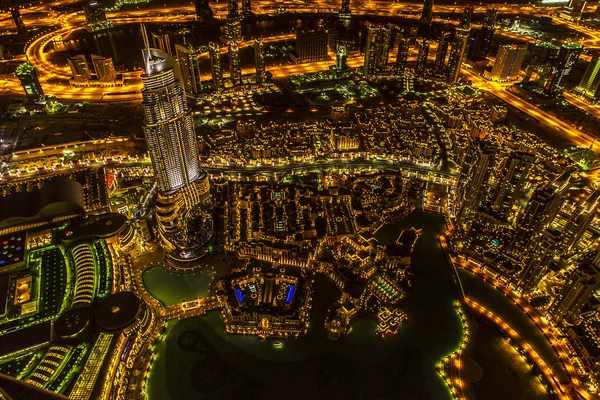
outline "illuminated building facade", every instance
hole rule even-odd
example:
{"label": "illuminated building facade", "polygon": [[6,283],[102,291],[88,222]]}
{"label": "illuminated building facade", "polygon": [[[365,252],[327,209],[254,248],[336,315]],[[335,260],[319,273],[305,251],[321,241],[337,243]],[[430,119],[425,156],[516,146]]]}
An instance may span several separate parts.
{"label": "illuminated building facade", "polygon": [[588,65],[579,85],[575,88],[575,92],[583,96],[587,99],[593,102],[597,101],[600,96],[600,56],[596,53],[592,58],[591,62]]}
{"label": "illuminated building facade", "polygon": [[518,79],[519,72],[528,49],[524,46],[516,45],[502,45],[499,49],[492,70],[484,72],[484,76],[488,79],[495,81],[509,81]]}
{"label": "illuminated building facade", "polygon": [[600,200],[600,192],[594,191],[590,196],[579,204],[577,204],[575,208],[571,213],[563,229],[563,240],[561,246],[563,251],[569,254],[573,252],[580,242],[596,216],[598,212],[598,208]]}
{"label": "illuminated building facade", "polygon": [[264,42],[263,38],[256,38],[255,40],[254,47],[256,75],[256,83],[260,85],[266,83],[266,71],[264,49]]}
{"label": "illuminated building facade", "polygon": [[296,35],[296,56],[297,54],[296,63],[323,61],[328,59],[329,35],[327,31],[299,31]]}
{"label": "illuminated building facade", "polygon": [[476,148],[476,160],[469,170],[458,190],[458,201],[461,205],[459,211],[459,220],[469,220],[477,210],[486,193],[487,183],[492,173],[495,163],[498,150],[498,147],[485,142],[480,144]]}
{"label": "illuminated building facade", "polygon": [[228,18],[225,25],[224,30],[224,39],[220,40],[228,44],[232,42],[240,43],[243,39],[242,30],[242,18],[237,17],[235,18]]}
{"label": "illuminated building facade", "polygon": [[230,19],[237,18],[239,15],[239,7],[238,0],[228,0],[228,12],[227,17]]}
{"label": "illuminated building facade", "polygon": [[432,0],[424,0],[422,12],[420,18],[420,23],[423,24],[431,24],[433,14],[433,7],[434,1]]}
{"label": "illuminated building facade", "polygon": [[447,73],[447,82],[454,85],[458,80],[462,64],[465,56],[465,52],[469,36],[469,31],[462,29],[456,29],[454,38],[452,40],[452,45],[448,60]]}
{"label": "illuminated building facade", "polygon": [[467,58],[472,61],[480,61],[485,60],[487,55],[490,50],[495,30],[495,26],[497,18],[497,9],[491,8],[487,8],[482,26],[472,31]]}
{"label": "illuminated building facade", "polygon": [[559,231],[545,230],[533,251],[532,257],[528,261],[519,278],[519,284],[524,294],[535,290],[544,276],[548,271],[550,266],[557,251],[561,240],[561,235]]}
{"label": "illuminated building facade", "polygon": [[252,15],[252,4],[251,0],[242,0],[242,15],[247,16]]}
{"label": "illuminated building facade", "polygon": [[104,82],[114,82],[117,78],[117,74],[115,70],[113,60],[109,56],[109,58],[96,55],[92,55],[91,59],[99,81]]}
{"label": "illuminated building facade", "polygon": [[591,298],[593,294],[600,286],[600,269],[597,264],[597,255],[594,262],[584,262],[572,271],[570,276],[564,285],[558,298],[549,311],[557,320],[568,319],[574,319],[578,318],[581,312]]}
{"label": "illuminated building facade", "polygon": [[385,69],[387,65],[389,50],[389,43],[391,36],[389,28],[383,25],[369,24],[368,28],[366,44],[364,56],[364,63],[363,72],[367,79],[371,79],[375,74]]}
{"label": "illuminated building facade", "polygon": [[215,90],[222,88],[223,84],[223,75],[220,49],[217,43],[211,42],[208,47],[209,47],[209,54],[211,67],[212,85]]}
{"label": "illuminated building facade", "polygon": [[181,71],[183,84],[187,95],[198,95],[202,91],[201,76],[196,52],[191,45],[184,46],[182,45],[176,45],[175,47],[178,63]]}
{"label": "illuminated building facade", "polygon": [[548,76],[544,84],[543,94],[550,96],[555,96],[561,93],[564,87],[564,82],[566,78],[570,73],[574,65],[577,61],[583,49],[582,45],[575,43],[564,43],[561,46],[554,63],[550,69]]}
{"label": "illuminated building facade", "polygon": [[438,43],[438,46],[434,63],[433,71],[436,76],[440,77],[444,76],[445,66],[451,34],[450,32],[443,32]]}
{"label": "illuminated building facade", "polygon": [[152,33],[152,37],[154,48],[155,48],[167,54],[172,55],[172,50],[170,37],[169,33],[165,32],[160,32],[158,33]]}
{"label": "illuminated building facade", "polygon": [[395,67],[396,73],[399,75],[403,75],[406,68],[406,64],[408,56],[409,44],[407,40],[403,38],[398,38],[398,44],[397,53]]}
{"label": "illuminated building facade", "polygon": [[72,81],[78,84],[82,83],[83,84],[88,83],[91,78],[91,72],[87,61],[85,55],[76,55],[78,56],[69,57],[67,61],[72,73]]}
{"label": "illuminated building facade", "polygon": [[509,217],[516,200],[523,192],[528,174],[536,158],[534,154],[521,152],[515,152],[509,156],[504,167],[501,175],[499,178],[499,186],[492,207],[498,214],[505,218]]}
{"label": "illuminated building facade", "polygon": [[240,59],[239,48],[238,44],[234,42],[230,42],[228,47],[230,79],[234,86],[241,85],[242,83],[242,72]]}
{"label": "illuminated building facade", "polygon": [[425,40],[423,40],[421,47],[420,47],[416,62],[415,71],[415,77],[420,78],[424,78],[425,76],[429,54],[430,47],[429,43]]}
{"label": "illuminated building facade", "polygon": [[44,93],[35,69],[32,64],[27,61],[19,65],[15,73],[19,80],[26,94],[28,100],[37,103],[43,103],[45,99]]}
{"label": "illuminated building facade", "polygon": [[164,192],[169,192],[180,189],[196,180],[200,174],[200,168],[198,154],[198,149],[191,111],[187,106],[185,98],[185,93],[182,83],[181,73],[173,58],[166,53],[157,49],[146,48],[143,53],[145,64],[145,72],[142,77],[144,87],[142,91],[144,112],[144,130],[153,166],[158,179],[159,191]]}
{"label": "illuminated building facade", "polygon": [[339,18],[343,20],[346,20],[351,19],[351,13],[350,0],[342,0],[341,7],[339,13]]}

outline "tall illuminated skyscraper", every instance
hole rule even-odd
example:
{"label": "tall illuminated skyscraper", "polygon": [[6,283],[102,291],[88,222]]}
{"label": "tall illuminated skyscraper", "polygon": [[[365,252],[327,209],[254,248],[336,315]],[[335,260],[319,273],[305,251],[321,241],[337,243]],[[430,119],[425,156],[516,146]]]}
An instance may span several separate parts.
{"label": "tall illuminated skyscraper", "polygon": [[107,20],[105,12],[101,4],[95,1],[91,1],[84,6],[84,10],[86,18],[86,21],[90,30],[95,31],[108,28],[113,25]]}
{"label": "tall illuminated skyscraper", "polygon": [[550,308],[550,312],[556,319],[561,320],[565,318],[577,318],[592,297],[594,293],[600,286],[600,270],[595,259],[594,263],[584,262],[572,271],[570,276],[565,283],[560,294],[555,302]]}
{"label": "tall illuminated skyscraper", "polygon": [[466,29],[467,30],[471,28],[472,20],[474,11],[474,7],[471,5],[467,5],[464,9],[461,19],[461,23],[460,25],[462,29]]}
{"label": "tall illuminated skyscraper", "polygon": [[255,39],[254,48],[255,57],[256,77],[256,83],[259,85],[264,84],[266,80],[266,71],[264,49],[264,42],[262,37]]}
{"label": "tall illuminated skyscraper", "polygon": [[492,70],[484,72],[484,76],[488,79],[496,81],[508,81],[517,79],[524,59],[527,51],[526,46],[512,45],[501,45],[498,51]]}
{"label": "tall illuminated skyscraper", "polygon": [[44,93],[38,78],[37,73],[35,69],[32,64],[27,61],[18,66],[16,71],[16,75],[19,79],[28,99],[36,103],[43,103],[45,99]]}
{"label": "tall illuminated skyscraper", "polygon": [[565,79],[571,72],[572,68],[577,61],[583,49],[582,45],[577,43],[563,43],[561,46],[554,63],[551,68],[544,85],[543,93],[550,96],[554,96],[561,93],[563,89]]}
{"label": "tall illuminated skyscraper", "polygon": [[529,171],[534,163],[536,158],[534,154],[521,152],[515,152],[509,156],[505,163],[502,174],[499,178],[498,190],[494,198],[493,209],[504,218],[509,217],[516,200],[523,191]]}
{"label": "tall illuminated skyscraper", "polygon": [[395,67],[397,75],[401,75],[405,72],[408,55],[409,44],[407,40],[403,38],[398,38],[398,46]]}
{"label": "tall illuminated skyscraper", "polygon": [[242,83],[242,72],[240,59],[239,48],[238,44],[234,42],[230,42],[228,48],[229,60],[229,64],[230,78],[234,86],[241,85]]}
{"label": "tall illuminated skyscraper", "polygon": [[253,14],[252,11],[252,5],[251,0],[242,0],[242,13],[244,16],[248,16]]}
{"label": "tall illuminated skyscraper", "polygon": [[419,78],[423,78],[425,75],[430,47],[429,43],[425,40],[423,40],[422,44],[419,50],[417,57],[415,69],[415,77]]}
{"label": "tall illuminated skyscraper", "polygon": [[217,43],[211,42],[208,47],[209,47],[209,53],[211,68],[212,81],[212,85],[214,89],[218,89],[222,87],[223,83],[223,75],[220,49]]}
{"label": "tall illuminated skyscraper", "polygon": [[451,33],[449,32],[443,32],[438,43],[438,46],[434,63],[433,71],[436,76],[443,76],[445,69],[445,62],[447,57],[448,49]]}
{"label": "tall illuminated skyscraper", "polygon": [[363,70],[364,74],[368,79],[378,72],[382,70],[386,67],[388,58],[390,34],[389,30],[385,25],[369,24],[368,28],[366,44],[364,56],[364,65]]}
{"label": "tall illuminated skyscraper", "polygon": [[495,31],[495,26],[497,18],[497,9],[489,8],[486,11],[483,23],[481,27],[473,31],[470,39],[470,43],[467,56],[469,60],[476,61],[486,60],[485,59],[491,48],[493,38]]}
{"label": "tall illuminated skyscraper", "polygon": [[434,0],[424,0],[422,12],[420,19],[420,23],[430,24],[432,20],[432,16]]}
{"label": "tall illuminated skyscraper", "polygon": [[342,0],[341,7],[339,13],[339,18],[342,19],[350,19],[351,15],[350,0]]}
{"label": "tall illuminated skyscraper", "polygon": [[469,37],[469,31],[462,29],[456,29],[454,38],[452,40],[452,46],[448,60],[447,73],[447,82],[453,84],[457,82],[464,57],[468,39]]}
{"label": "tall illuminated skyscraper", "polygon": [[524,293],[527,293],[536,289],[542,279],[549,269],[549,267],[556,253],[561,238],[560,231],[545,230],[542,234],[540,241],[534,248],[532,257],[528,261],[519,278],[519,285]]}
{"label": "tall illuminated skyscraper", "polygon": [[586,98],[590,100],[595,101],[600,97],[600,57],[597,53],[593,57],[586,70],[579,85],[575,88],[575,92],[579,93]]}
{"label": "tall illuminated skyscraper", "polygon": [[196,52],[191,45],[189,46],[175,45],[177,59],[182,75],[182,80],[187,95],[198,95],[202,89],[201,79],[198,60]]}
{"label": "tall illuminated skyscraper", "polygon": [[142,75],[143,89],[142,89],[144,116],[144,122],[143,129],[145,134],[152,163],[158,182],[160,192],[169,192],[180,189],[193,182],[200,176],[200,165],[197,141],[191,111],[188,107],[186,102],[181,73],[174,59],[167,53],[157,49],[149,48],[146,38],[146,47],[143,51],[144,67],[145,71]]}

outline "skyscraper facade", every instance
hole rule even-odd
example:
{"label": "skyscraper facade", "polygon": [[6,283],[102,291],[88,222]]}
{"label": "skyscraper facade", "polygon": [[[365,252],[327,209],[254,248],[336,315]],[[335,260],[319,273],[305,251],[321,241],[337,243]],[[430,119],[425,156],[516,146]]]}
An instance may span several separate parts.
{"label": "skyscraper facade", "polygon": [[195,7],[196,15],[200,20],[205,21],[213,17],[214,13],[210,6],[209,1],[210,0],[195,0]]}
{"label": "skyscraper facade", "polygon": [[329,36],[327,31],[299,31],[296,35],[296,51],[297,57],[296,62],[301,63],[308,62],[323,61],[328,59],[328,46]]}
{"label": "skyscraper facade", "polygon": [[350,19],[351,15],[350,0],[342,0],[341,7],[339,13],[339,18],[342,19]]}
{"label": "skyscraper facade", "polygon": [[209,49],[209,53],[211,68],[212,85],[214,89],[220,89],[223,85],[223,74],[220,49],[217,43],[211,42],[208,44]]}
{"label": "skyscraper facade", "polygon": [[467,57],[470,61],[479,61],[484,60],[490,51],[495,30],[495,26],[497,18],[497,9],[489,8],[486,11],[483,23],[481,27],[472,31]]}
{"label": "skyscraper facade", "polygon": [[422,44],[419,50],[416,62],[415,71],[415,77],[419,78],[423,78],[425,76],[430,47],[429,43],[425,40],[423,40]]}
{"label": "skyscraper facade", "polygon": [[252,5],[251,0],[242,0],[242,13],[244,16],[248,16],[253,14],[252,11]]}
{"label": "skyscraper facade", "polygon": [[113,25],[107,20],[105,12],[101,4],[95,1],[92,1],[84,6],[84,11],[86,19],[87,24],[91,31],[95,31],[108,28]]}
{"label": "skyscraper facade", "polygon": [[575,88],[575,92],[576,92],[583,96],[587,99],[593,102],[597,101],[598,98],[600,98],[600,57],[597,53],[592,58],[591,62],[588,65],[579,85]]}
{"label": "skyscraper facade", "polygon": [[[369,24],[368,29],[364,57],[364,67],[363,71],[366,77],[370,78],[375,74],[385,69],[388,59],[390,35],[388,27],[383,25]],[[388,41],[386,45],[386,40]]]}
{"label": "skyscraper facade", "polygon": [[254,48],[255,59],[256,73],[256,83],[259,85],[266,83],[266,71],[264,49],[264,42],[262,37],[255,39]]}
{"label": "skyscraper facade", "polygon": [[451,32],[443,32],[438,43],[438,46],[434,63],[433,71],[435,75],[440,77],[444,75],[445,69],[445,64],[447,56],[448,48],[451,36]]}
{"label": "skyscraper facade", "polygon": [[100,82],[112,82],[117,79],[117,75],[112,58],[109,58],[96,55],[91,55],[92,64],[96,72],[97,77]]}
{"label": "skyscraper facade", "polygon": [[43,103],[45,100],[43,89],[39,81],[36,70],[32,64],[27,61],[18,66],[15,73],[19,80],[26,94],[28,100],[32,102],[39,103]]}
{"label": "skyscraper facade", "polygon": [[571,73],[572,68],[577,61],[583,49],[582,45],[575,43],[563,43],[561,46],[554,63],[551,68],[544,85],[543,93],[549,96],[554,96],[561,93],[564,87],[565,78]]}
{"label": "skyscraper facade", "polygon": [[228,12],[227,17],[230,18],[237,18],[239,15],[239,9],[238,0],[228,0]]}
{"label": "skyscraper facade", "polygon": [[469,31],[462,29],[456,29],[451,45],[451,49],[448,60],[447,73],[447,83],[453,84],[457,82],[459,77],[460,71],[462,65],[469,36]]}
{"label": "skyscraper facade", "polygon": [[561,237],[560,232],[547,229],[543,232],[538,244],[534,248],[533,253],[519,277],[519,285],[523,293],[527,293],[537,288],[541,280],[548,271],[551,263],[557,251]]}
{"label": "skyscraper facade", "polygon": [[433,6],[434,3],[433,0],[424,0],[423,6],[422,13],[420,17],[420,23],[429,24],[430,24],[432,20]]}
{"label": "skyscraper facade", "polygon": [[486,142],[476,144],[475,148],[476,158],[466,174],[461,177],[461,181],[457,192],[459,208],[457,214],[458,221],[468,221],[475,213],[486,196],[487,184],[494,168],[498,151],[498,147]]}
{"label": "skyscraper facade", "polygon": [[463,13],[461,19],[460,26],[462,29],[469,30],[471,27],[474,10],[474,8],[472,5],[468,5],[464,8]]}
{"label": "skyscraper facade", "polygon": [[146,47],[143,52],[145,71],[142,75],[143,89],[142,89],[144,116],[144,122],[143,127],[152,163],[158,182],[158,187],[161,192],[170,192],[180,189],[193,182],[200,176],[200,165],[197,141],[191,111],[187,106],[181,73],[174,59],[168,54],[160,50]]}
{"label": "skyscraper facade", "polygon": [[498,180],[499,181],[498,190],[495,196],[492,207],[498,214],[504,218],[508,218],[511,214],[512,209],[518,196],[523,193],[528,174],[536,158],[534,154],[522,152],[515,152],[507,158],[503,171]]}
{"label": "skyscraper facade", "polygon": [[242,73],[240,57],[239,50],[239,45],[234,42],[230,42],[228,46],[229,64],[230,79],[234,86],[241,85],[242,83]]}
{"label": "skyscraper facade", "polygon": [[404,74],[406,68],[406,64],[408,56],[409,44],[407,40],[403,38],[399,38],[397,41],[397,53],[395,66],[396,74],[400,75]]}
{"label": "skyscraper facade", "polygon": [[484,76],[488,79],[495,81],[509,81],[518,79],[519,72],[526,54],[527,50],[526,46],[516,45],[502,45],[499,49],[493,66],[491,71],[484,72]]}
{"label": "skyscraper facade", "polygon": [[198,60],[196,52],[192,46],[175,45],[177,59],[182,75],[182,81],[187,95],[199,95],[202,89],[201,78]]}
{"label": "skyscraper facade", "polygon": [[171,40],[168,32],[160,32],[158,33],[152,33],[152,38],[154,47],[172,56]]}
{"label": "skyscraper facade", "polygon": [[556,319],[561,320],[567,318],[577,318],[600,285],[600,268],[594,263],[584,262],[572,271],[571,274],[565,283],[558,298],[551,307],[550,311]]}

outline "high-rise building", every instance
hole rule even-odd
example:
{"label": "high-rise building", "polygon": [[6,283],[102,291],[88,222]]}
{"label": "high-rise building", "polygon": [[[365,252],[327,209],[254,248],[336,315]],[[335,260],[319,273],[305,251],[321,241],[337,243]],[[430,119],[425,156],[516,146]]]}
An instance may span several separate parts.
{"label": "high-rise building", "polygon": [[213,17],[214,14],[212,9],[210,7],[209,0],[195,0],[195,5],[196,15],[200,20],[205,21]]}
{"label": "high-rise building", "polygon": [[208,44],[209,49],[209,53],[211,68],[212,85],[214,89],[218,89],[222,87],[223,83],[223,75],[220,49],[217,43],[211,42]]}
{"label": "high-rise building", "polygon": [[478,61],[485,60],[491,48],[493,38],[495,31],[495,26],[497,18],[497,10],[489,8],[486,11],[483,23],[480,28],[473,30],[469,42],[469,47],[467,55],[467,58],[472,61]]}
{"label": "high-rise building", "polygon": [[485,71],[484,76],[488,79],[495,81],[509,81],[518,79],[519,72],[527,51],[527,47],[520,45],[502,45],[499,49],[493,66],[491,71]]}
{"label": "high-rise building", "polygon": [[406,68],[406,64],[408,56],[409,44],[407,40],[403,38],[398,38],[398,44],[396,60],[395,68],[397,75],[403,75]]}
{"label": "high-rise building", "polygon": [[461,18],[460,26],[462,29],[469,30],[471,27],[474,10],[474,7],[471,5],[467,5],[464,9]]}
{"label": "high-rise building", "polygon": [[32,64],[27,61],[18,66],[15,73],[20,81],[23,88],[26,94],[28,100],[37,103],[43,103],[45,100],[43,89],[39,81],[36,70]]}
{"label": "high-rise building", "polygon": [[368,28],[365,51],[363,72],[367,78],[371,78],[375,74],[385,69],[387,65],[389,47],[390,33],[388,27],[383,25],[369,24]]}
{"label": "high-rise building", "polygon": [[498,151],[498,147],[487,142],[482,142],[475,145],[476,158],[466,174],[461,177],[461,182],[457,191],[459,207],[457,218],[461,223],[466,222],[471,218],[480,206],[486,196],[487,184],[494,168],[496,158]]}
{"label": "high-rise building", "polygon": [[568,4],[568,8],[572,11],[578,13],[582,13],[585,8],[587,4],[587,0],[570,0]]}
{"label": "high-rise building", "polygon": [[117,80],[117,75],[112,58],[109,58],[96,55],[91,55],[92,64],[96,72],[97,77],[100,82],[112,82]]}
{"label": "high-rise building", "polygon": [[578,318],[581,312],[600,285],[600,269],[594,263],[584,262],[572,271],[570,276],[564,285],[557,299],[550,309],[550,313],[558,320],[576,318]]}
{"label": "high-rise building", "polygon": [[158,33],[152,33],[152,38],[154,47],[172,56],[172,50],[170,37],[168,32],[160,32]]}
{"label": "high-rise building", "polygon": [[231,19],[239,17],[238,0],[228,0],[228,12],[227,17]]}
{"label": "high-rise building", "polygon": [[600,56],[596,53],[592,58],[591,62],[588,65],[580,83],[575,89],[575,91],[583,96],[587,99],[594,102],[600,98]]}
{"label": "high-rise building", "polygon": [[421,16],[420,17],[420,23],[430,24],[432,20],[433,7],[434,1],[432,0],[424,0],[424,2]]}
{"label": "high-rise building", "polygon": [[299,63],[321,61],[328,60],[328,31],[298,31],[296,35],[296,53],[297,57],[296,62]]}
{"label": "high-rise building", "polygon": [[425,75],[429,53],[430,47],[429,43],[425,40],[423,40],[422,44],[419,50],[416,62],[415,69],[415,77],[419,78],[423,78]]}
{"label": "high-rise building", "polygon": [[561,46],[557,56],[545,82],[544,85],[543,93],[549,96],[554,96],[561,93],[563,89],[565,79],[570,73],[573,66],[577,61],[583,49],[582,45],[575,43],[564,43]]}
{"label": "high-rise building", "polygon": [[451,32],[443,32],[438,43],[438,47],[436,53],[436,57],[434,63],[434,67],[433,71],[436,76],[443,76],[445,69],[445,63],[447,56],[448,49],[449,43],[451,36]]}
{"label": "high-rise building", "polygon": [[145,43],[146,47],[143,51],[144,69],[142,76],[143,87],[142,91],[144,115],[144,122],[143,127],[153,167],[157,178],[159,191],[168,193],[182,188],[194,182],[200,175],[200,167],[198,147],[191,110],[187,106],[181,73],[173,57],[161,50],[149,48],[146,36]]}
{"label": "high-rise building", "polygon": [[260,85],[266,83],[266,71],[264,49],[264,43],[263,38],[256,38],[254,46],[255,59],[256,73],[256,83]]}
{"label": "high-rise building", "polygon": [[91,78],[91,72],[87,61],[85,55],[76,55],[67,59],[67,61],[72,73],[72,81],[77,84],[84,84],[88,83]]}
{"label": "high-rise building", "polygon": [[576,248],[590,226],[597,214],[600,201],[600,192],[596,191],[594,193],[580,203],[576,205],[568,219],[563,229],[563,240],[561,246],[564,252],[568,254],[572,253]]}
{"label": "high-rise building", "polygon": [[535,81],[544,81],[548,75],[550,68],[554,62],[559,51],[559,47],[549,42],[543,42],[530,45],[528,49],[531,55],[528,65],[525,72],[525,76],[522,83],[526,84],[530,81],[534,71],[538,77]]}
{"label": "high-rise building", "polygon": [[239,43],[243,41],[242,28],[242,17],[237,17],[235,18],[228,18],[225,25],[224,29],[224,33],[225,43],[229,44],[231,42]]}
{"label": "high-rise building", "polygon": [[238,44],[234,42],[230,42],[228,47],[230,79],[234,86],[241,85],[242,83],[242,73],[240,57]]}
{"label": "high-rise building", "polygon": [[512,209],[518,196],[523,193],[526,181],[529,171],[536,159],[535,154],[520,152],[515,152],[507,158],[502,174],[499,178],[499,184],[497,193],[496,193],[492,207],[498,214],[504,218],[508,218],[512,214]]}
{"label": "high-rise building", "polygon": [[107,20],[105,12],[100,3],[94,1],[90,1],[90,3],[84,6],[84,10],[87,24],[89,28],[93,31],[109,28],[113,25]]}
{"label": "high-rise building", "polygon": [[549,227],[558,213],[561,206],[564,200],[564,194],[568,188],[568,182],[558,187],[551,185],[547,185],[535,190],[532,196],[517,221],[515,233],[510,248],[516,254],[524,254],[526,250],[530,249],[531,244],[542,231]]}
{"label": "high-rise building", "polygon": [[527,263],[519,277],[519,285],[525,294],[536,289],[542,279],[546,274],[553,259],[556,254],[561,238],[560,232],[555,230],[548,230],[543,232],[538,244],[534,247],[532,256]]}
{"label": "high-rise building", "polygon": [[201,78],[196,50],[191,45],[183,46],[178,44],[175,46],[177,59],[182,75],[182,80],[186,93],[191,96],[200,94],[202,90]]}
{"label": "high-rise building", "polygon": [[348,78],[351,74],[351,68],[347,64],[348,53],[346,47],[343,45],[338,45],[336,53],[336,64],[329,67],[329,74],[337,79]]}
{"label": "high-rise building", "polygon": [[447,73],[447,82],[453,84],[457,82],[459,77],[460,71],[465,54],[467,43],[469,36],[469,31],[462,29],[456,29],[451,44],[451,48],[448,60]]}
{"label": "high-rise building", "polygon": [[27,30],[20,13],[20,10],[17,8],[12,8],[11,11],[11,16],[16,29],[18,34],[23,35],[27,33]]}

